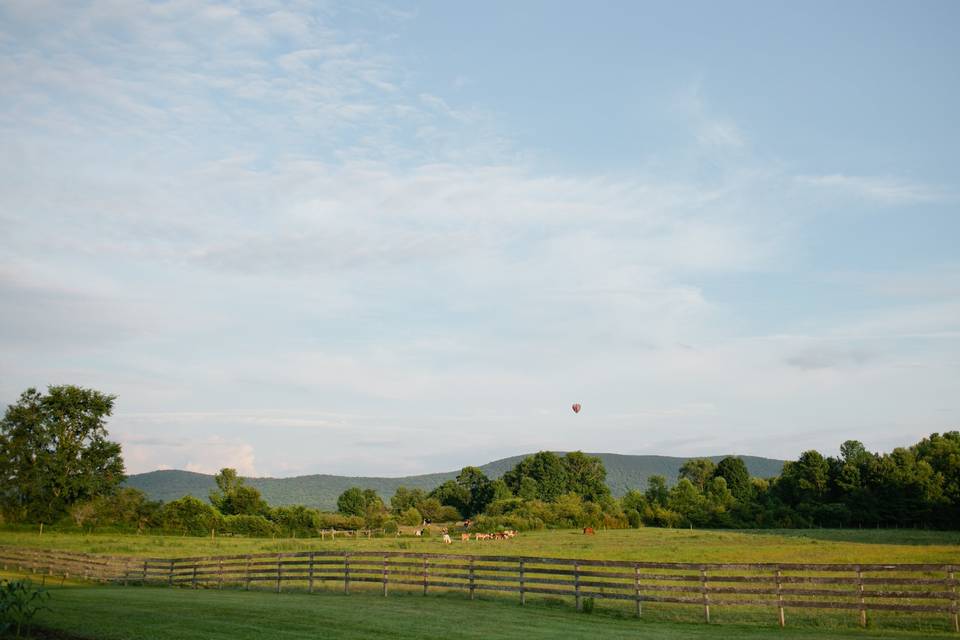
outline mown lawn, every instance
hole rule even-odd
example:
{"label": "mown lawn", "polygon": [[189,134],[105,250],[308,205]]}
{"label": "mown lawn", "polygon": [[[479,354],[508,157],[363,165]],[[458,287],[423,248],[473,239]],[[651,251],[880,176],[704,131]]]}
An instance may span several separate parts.
{"label": "mown lawn", "polygon": [[484,639],[629,638],[635,640],[688,640],[712,638],[818,640],[830,638],[954,638],[944,623],[926,628],[912,621],[912,629],[859,629],[850,621],[845,625],[828,624],[816,617],[788,621],[788,629],[778,629],[771,620],[762,624],[672,622],[660,614],[684,607],[652,608],[639,620],[615,609],[598,608],[592,614],[578,613],[567,603],[543,600],[521,605],[502,598],[482,598],[472,602],[459,594],[421,596],[410,593],[392,594],[386,598],[370,593],[356,593],[346,596],[332,591],[315,594],[174,589],[153,587],[84,586],[51,587],[50,610],[39,615],[38,622],[45,629],[70,633],[70,637],[101,640],[140,639],[172,640],[205,639],[240,640],[258,638],[308,639],[413,638],[451,637]]}
{"label": "mown lawn", "polygon": [[723,562],[942,563],[957,562],[960,557],[960,532],[938,532],[907,530],[869,530],[725,531],[646,528],[637,530],[598,531],[596,536],[585,536],[579,531],[563,530],[523,533],[511,540],[461,543],[457,538],[452,546],[445,547],[439,537],[421,538],[390,538],[321,540],[316,538],[304,539],[209,538],[173,536],[61,533],[45,532],[42,536],[34,532],[0,531],[0,545],[52,548],[95,553],[163,557],[332,549],[363,550],[403,550],[417,552],[445,552],[480,554],[547,556],[577,558],[675,562]]}

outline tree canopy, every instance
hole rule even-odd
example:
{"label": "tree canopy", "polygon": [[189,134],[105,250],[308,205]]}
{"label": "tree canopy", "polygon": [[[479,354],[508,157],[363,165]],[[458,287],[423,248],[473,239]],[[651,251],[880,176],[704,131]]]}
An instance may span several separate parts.
{"label": "tree canopy", "polygon": [[244,483],[243,478],[239,477],[235,469],[229,468],[223,468],[214,478],[218,488],[217,492],[212,490],[209,497],[211,503],[224,515],[265,515],[269,510],[269,506],[256,488],[248,486]]}
{"label": "tree canopy", "polygon": [[111,415],[115,396],[71,385],[49,386],[46,395],[31,387],[23,392],[16,403],[8,407],[0,424],[0,498],[4,511],[16,519],[51,522],[62,516],[76,503],[114,492],[125,477],[120,445],[107,439],[106,418]]}

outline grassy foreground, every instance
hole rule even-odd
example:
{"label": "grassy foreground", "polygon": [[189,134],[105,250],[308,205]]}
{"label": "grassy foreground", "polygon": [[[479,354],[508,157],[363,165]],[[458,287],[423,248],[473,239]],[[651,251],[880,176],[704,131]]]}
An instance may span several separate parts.
{"label": "grassy foreground", "polygon": [[415,552],[445,552],[475,554],[548,556],[573,558],[671,562],[933,563],[956,563],[960,557],[960,533],[905,530],[799,530],[763,531],[698,530],[647,528],[643,529],[598,531],[596,536],[585,536],[578,530],[558,530],[524,533],[512,540],[456,542],[448,547],[438,537],[420,538],[303,539],[211,538],[147,535],[93,534],[10,531],[0,530],[0,545],[61,549],[93,553],[159,557],[170,557],[308,550],[403,550]]}
{"label": "grassy foreground", "polygon": [[823,640],[827,638],[948,638],[957,636],[946,631],[918,628],[903,630],[811,627],[817,620],[802,621],[794,628],[779,629],[772,624],[746,626],[729,622],[712,625],[663,621],[653,612],[639,620],[616,611],[598,609],[592,614],[578,613],[567,604],[545,601],[530,603],[525,607],[496,597],[472,602],[461,596],[393,594],[387,599],[371,593],[357,593],[347,596],[333,592],[314,594],[200,590],[71,585],[51,588],[50,611],[43,612],[36,622],[45,629],[64,632],[68,637],[100,640],[141,639],[155,640],[284,638],[289,640],[323,638],[335,639],[448,637],[485,639],[628,638],[635,640],[690,640],[712,638]]}

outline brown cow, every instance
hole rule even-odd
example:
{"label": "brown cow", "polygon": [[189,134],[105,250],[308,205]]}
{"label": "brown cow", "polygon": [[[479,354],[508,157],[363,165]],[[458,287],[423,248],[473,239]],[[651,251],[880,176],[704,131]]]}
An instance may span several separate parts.
{"label": "brown cow", "polygon": [[594,528],[590,527],[585,527],[583,530],[583,534],[586,535],[593,535],[596,533],[595,532]]}

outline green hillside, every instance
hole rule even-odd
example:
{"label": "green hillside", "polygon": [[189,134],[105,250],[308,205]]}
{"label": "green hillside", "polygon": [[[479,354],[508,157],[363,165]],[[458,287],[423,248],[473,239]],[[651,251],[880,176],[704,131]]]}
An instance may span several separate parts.
{"label": "green hillside", "polygon": [[[284,478],[246,478],[247,482],[258,489],[271,505],[301,504],[326,510],[335,510],[337,497],[346,489],[354,486],[373,489],[387,501],[399,486],[429,490],[456,476],[458,471],[392,478],[338,476],[321,474]],[[687,458],[649,455],[626,455],[601,453],[596,455],[602,459],[607,470],[607,481],[613,493],[618,496],[633,488],[645,489],[648,476],[658,474],[665,476],[671,484],[676,481],[679,468]],[[179,470],[163,470],[128,476],[126,485],[143,490],[151,499],[169,501],[189,494],[205,500],[215,485],[211,475]],[[742,456],[751,474],[758,477],[771,477],[780,473],[784,461],[752,456]],[[525,456],[515,456],[484,464],[480,468],[491,478],[499,477]],[[711,460],[718,461],[724,456],[711,456]]]}

